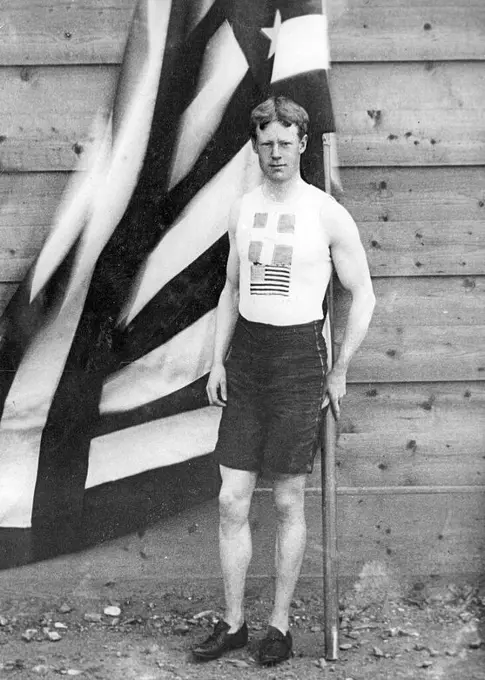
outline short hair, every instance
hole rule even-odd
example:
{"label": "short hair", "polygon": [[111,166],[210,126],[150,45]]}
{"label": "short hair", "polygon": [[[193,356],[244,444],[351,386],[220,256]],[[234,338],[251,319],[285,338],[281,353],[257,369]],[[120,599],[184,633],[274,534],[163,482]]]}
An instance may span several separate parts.
{"label": "short hair", "polygon": [[258,128],[262,130],[270,123],[276,121],[288,127],[294,124],[298,130],[298,134],[300,141],[306,133],[307,134],[309,123],[309,117],[307,111],[301,106],[286,96],[281,95],[271,97],[260,104],[251,112],[250,123],[250,133],[253,140],[257,140],[257,132]]}

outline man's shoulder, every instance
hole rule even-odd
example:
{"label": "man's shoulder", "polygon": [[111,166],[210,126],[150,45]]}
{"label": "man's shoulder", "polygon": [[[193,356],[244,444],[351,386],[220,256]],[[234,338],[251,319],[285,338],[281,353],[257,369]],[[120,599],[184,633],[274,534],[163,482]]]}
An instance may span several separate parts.
{"label": "man's shoulder", "polygon": [[306,184],[306,192],[307,196],[321,212],[321,214],[327,217],[334,216],[336,219],[345,210],[341,204],[330,194],[311,184]]}

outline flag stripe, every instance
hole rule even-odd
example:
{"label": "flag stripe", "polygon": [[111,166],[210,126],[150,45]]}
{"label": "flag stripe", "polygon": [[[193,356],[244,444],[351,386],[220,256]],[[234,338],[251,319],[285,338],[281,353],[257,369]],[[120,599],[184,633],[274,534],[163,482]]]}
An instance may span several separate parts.
{"label": "flag stripe", "polygon": [[121,364],[133,361],[162,344],[192,324],[216,306],[225,281],[227,256],[229,251],[229,240],[226,233],[158,292],[127,327],[119,335],[117,342],[119,362],[116,368]]}
{"label": "flag stripe", "polygon": [[120,412],[110,412],[101,414],[93,431],[93,437],[99,436],[170,416],[186,411],[199,409],[202,405],[207,405],[206,387],[207,383],[207,375],[204,375],[189,385],[140,406]]}
{"label": "flag stripe", "polygon": [[[123,411],[136,407],[167,395],[188,385],[209,372],[212,363],[213,347],[212,341],[215,330],[215,312],[211,311],[169,341],[123,368],[105,382],[100,405],[100,413]],[[201,343],[200,338],[210,338],[209,342]]]}
{"label": "flag stripe", "polygon": [[87,488],[120,478],[130,476],[150,469],[182,462],[186,460],[210,453],[214,449],[217,437],[217,430],[221,412],[218,407],[208,407],[189,411],[98,437],[93,440],[89,464],[89,471],[86,481]]}
{"label": "flag stripe", "polygon": [[248,63],[228,23],[225,21],[208,43],[201,75],[204,80],[204,72],[211,73],[206,78],[203,87],[188,106],[183,114],[180,125],[177,144],[172,165],[169,187],[175,186],[189,171],[208,142],[213,136],[219,125],[228,101],[233,92],[248,70]]}

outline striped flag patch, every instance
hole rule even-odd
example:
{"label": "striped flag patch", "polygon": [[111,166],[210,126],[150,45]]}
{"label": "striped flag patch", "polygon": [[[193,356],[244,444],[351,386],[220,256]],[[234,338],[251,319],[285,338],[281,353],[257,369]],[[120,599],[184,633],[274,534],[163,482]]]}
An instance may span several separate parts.
{"label": "striped flag patch", "polygon": [[290,267],[284,266],[278,266],[258,264],[251,264],[250,295],[272,295],[289,296],[290,282]]}

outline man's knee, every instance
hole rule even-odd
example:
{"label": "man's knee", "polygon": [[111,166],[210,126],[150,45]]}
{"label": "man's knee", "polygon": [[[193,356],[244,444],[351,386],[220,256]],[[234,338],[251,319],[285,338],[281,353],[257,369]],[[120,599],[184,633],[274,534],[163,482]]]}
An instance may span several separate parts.
{"label": "man's knee", "polygon": [[220,518],[222,523],[241,524],[247,520],[249,512],[251,500],[251,493],[244,489],[239,489],[232,487],[226,487],[222,486],[219,496],[219,504]]}
{"label": "man's knee", "polygon": [[295,518],[301,518],[304,514],[304,481],[298,478],[293,480],[286,480],[282,483],[276,483],[273,491],[274,501],[279,521]]}

